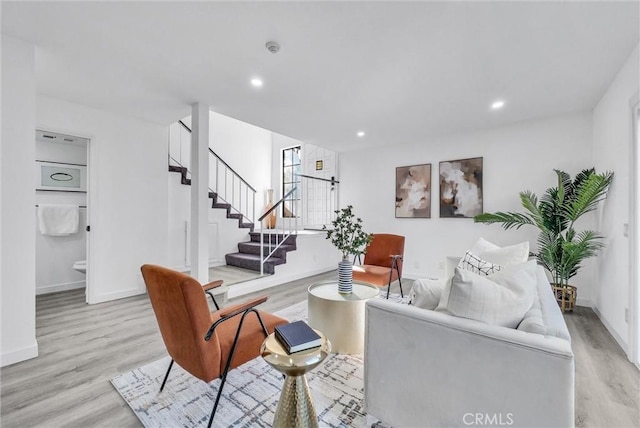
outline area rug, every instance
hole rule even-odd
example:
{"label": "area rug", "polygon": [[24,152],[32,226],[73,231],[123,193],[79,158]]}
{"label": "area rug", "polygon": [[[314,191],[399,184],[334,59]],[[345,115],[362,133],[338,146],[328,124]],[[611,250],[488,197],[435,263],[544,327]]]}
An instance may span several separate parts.
{"label": "area rug", "polygon": [[[162,393],[158,391],[170,361],[168,356],[162,359],[122,374],[112,379],[111,383],[131,408],[145,427],[191,427],[206,426],[220,381],[216,380],[208,384],[190,375],[176,364]],[[330,354],[321,365],[306,375],[308,381],[318,417],[319,425],[325,427],[363,427],[368,423],[363,408],[363,355]],[[261,358],[257,358],[229,372],[214,422],[215,427],[268,427],[272,424],[283,381],[281,374],[271,367]],[[307,319],[307,302],[303,301],[277,313],[290,321]],[[390,300],[406,303],[407,298],[401,299],[399,295],[391,295]]]}

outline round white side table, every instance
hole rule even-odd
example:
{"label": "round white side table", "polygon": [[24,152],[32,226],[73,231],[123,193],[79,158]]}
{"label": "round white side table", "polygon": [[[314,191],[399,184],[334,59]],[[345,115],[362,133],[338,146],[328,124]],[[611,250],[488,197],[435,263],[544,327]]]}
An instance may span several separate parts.
{"label": "round white side table", "polygon": [[378,287],[369,284],[353,281],[353,292],[349,294],[342,294],[338,292],[338,281],[324,281],[311,285],[308,289],[308,324],[313,328],[322,331],[330,341],[332,345],[332,352],[348,354],[360,354],[364,352],[365,306],[367,300],[378,296],[379,292]]}

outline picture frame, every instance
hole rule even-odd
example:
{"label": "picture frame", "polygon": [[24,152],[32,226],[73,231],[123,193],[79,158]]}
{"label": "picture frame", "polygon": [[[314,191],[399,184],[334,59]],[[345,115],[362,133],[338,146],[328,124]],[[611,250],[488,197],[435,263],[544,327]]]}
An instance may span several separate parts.
{"label": "picture frame", "polygon": [[83,192],[87,192],[87,169],[86,165],[41,161],[36,161],[36,190],[45,191]]}
{"label": "picture frame", "polygon": [[472,218],[477,215],[483,213],[483,157],[472,158],[460,159],[440,162],[439,167],[439,180],[440,218]]}
{"label": "picture frame", "polygon": [[432,164],[425,164],[396,167],[395,211],[395,218],[431,218],[431,176]]}

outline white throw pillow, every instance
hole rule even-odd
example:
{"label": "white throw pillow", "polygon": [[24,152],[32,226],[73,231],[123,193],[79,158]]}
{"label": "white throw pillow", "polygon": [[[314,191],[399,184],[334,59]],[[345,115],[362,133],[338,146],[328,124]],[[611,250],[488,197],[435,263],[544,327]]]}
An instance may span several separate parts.
{"label": "white throw pillow", "polygon": [[477,274],[488,276],[496,273],[502,270],[502,266],[490,262],[482,259],[470,251],[467,251],[464,256],[460,261],[456,267],[463,269],[468,270]]}
{"label": "white throw pillow", "polygon": [[477,256],[486,261],[503,266],[507,266],[522,263],[527,261],[529,256],[529,242],[525,241],[511,246],[501,247],[488,241],[483,238],[479,238],[470,251]]}
{"label": "white throw pillow", "polygon": [[536,265],[535,260],[515,266],[512,266],[490,276],[479,275],[463,269],[457,268],[449,286],[444,290],[437,310],[446,312],[455,316],[472,319],[494,325],[516,328],[533,304],[535,295],[536,279]]}
{"label": "white throw pillow", "polygon": [[413,286],[410,292],[410,304],[423,309],[433,310],[438,306],[445,284],[445,280],[440,279],[425,278],[427,279],[418,279],[414,281]]}

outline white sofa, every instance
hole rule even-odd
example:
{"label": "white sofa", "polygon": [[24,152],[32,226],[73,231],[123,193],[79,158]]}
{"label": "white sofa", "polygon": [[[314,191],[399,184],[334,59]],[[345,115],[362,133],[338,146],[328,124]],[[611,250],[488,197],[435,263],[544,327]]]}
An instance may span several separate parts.
{"label": "white sofa", "polygon": [[382,299],[371,299],[366,303],[365,361],[365,407],[368,414],[393,427],[511,426],[516,427],[574,427],[574,357],[567,328],[543,269],[537,268],[536,273],[542,323],[546,334],[529,333],[521,330],[491,325],[438,312],[392,302]]}

